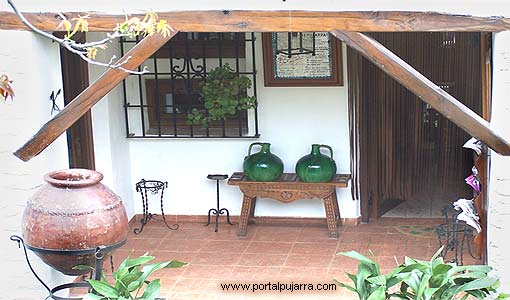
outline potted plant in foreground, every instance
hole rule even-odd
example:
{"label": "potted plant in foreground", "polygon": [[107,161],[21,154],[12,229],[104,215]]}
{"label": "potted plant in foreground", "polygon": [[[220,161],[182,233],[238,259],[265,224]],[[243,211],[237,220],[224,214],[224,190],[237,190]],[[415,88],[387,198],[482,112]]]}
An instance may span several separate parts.
{"label": "potted plant in foreground", "polygon": [[252,82],[247,76],[239,76],[228,64],[217,67],[210,71],[206,79],[202,86],[200,91],[203,101],[205,112],[195,108],[187,115],[186,125],[200,125],[204,127],[208,127],[211,121],[224,120],[229,116],[235,115],[240,111],[255,108],[257,104],[255,96],[247,96],[247,90],[251,88]]}
{"label": "potted plant in foreground", "polygon": [[378,264],[370,259],[354,251],[347,252],[338,254],[359,260],[357,275],[347,274],[355,286],[350,286],[335,280],[339,285],[357,293],[360,300],[381,300],[392,299],[425,300],[484,299],[489,296],[493,299],[507,299],[508,295],[504,294],[498,294],[499,279],[488,276],[491,267],[484,265],[458,266],[453,263],[445,263],[443,258],[438,255],[442,252],[442,247],[435,254],[429,262],[405,257],[404,263],[387,274],[382,274]]}
{"label": "potted plant in foreground", "polygon": [[160,279],[156,279],[148,280],[148,277],[155,271],[165,268],[179,268],[185,266],[187,263],[174,260],[151,264],[146,264],[154,259],[154,257],[146,254],[139,257],[131,259],[128,257],[121,263],[116,271],[112,275],[112,283],[108,282],[107,278],[103,275],[101,280],[87,280],[93,290],[84,296],[82,300],[153,300],[159,296],[161,286]]}

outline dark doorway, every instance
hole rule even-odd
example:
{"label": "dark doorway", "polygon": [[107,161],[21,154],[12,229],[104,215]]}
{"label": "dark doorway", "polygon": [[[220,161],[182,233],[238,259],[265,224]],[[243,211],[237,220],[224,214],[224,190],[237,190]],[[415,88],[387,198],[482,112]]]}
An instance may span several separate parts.
{"label": "dark doorway", "polygon": [[[461,147],[470,136],[433,109],[352,49],[348,49],[348,69],[350,116],[355,192],[361,201],[363,221],[379,217],[404,201],[430,201],[434,199],[447,199],[454,201],[462,197],[472,198],[472,192],[463,180],[468,176],[473,165],[473,152]],[[450,94],[481,115],[482,107],[481,48],[481,33],[455,33],[374,33],[369,34]]]}
{"label": "dark doorway", "polygon": [[[82,117],[70,128],[66,132],[67,136],[69,156],[69,166],[72,168],[80,168],[95,169],[91,113],[89,111]],[[61,49],[61,63],[63,82],[65,105],[67,104],[84,90],[89,85],[88,70],[87,63],[74,54],[64,49]],[[85,34],[81,33],[78,33],[72,38],[80,42],[85,42]]]}

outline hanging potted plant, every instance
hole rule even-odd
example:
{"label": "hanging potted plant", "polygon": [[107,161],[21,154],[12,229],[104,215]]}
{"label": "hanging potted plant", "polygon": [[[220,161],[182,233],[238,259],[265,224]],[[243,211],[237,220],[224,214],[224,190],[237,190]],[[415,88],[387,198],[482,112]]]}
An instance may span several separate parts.
{"label": "hanging potted plant", "polygon": [[222,65],[211,70],[202,86],[200,92],[202,97],[205,110],[200,110],[195,108],[188,114],[186,123],[189,125],[200,125],[204,127],[208,127],[211,121],[225,120],[230,116],[237,114],[240,111],[255,108],[257,104],[255,96],[248,96],[246,92],[251,87],[252,83],[248,77],[237,75],[228,64]]}

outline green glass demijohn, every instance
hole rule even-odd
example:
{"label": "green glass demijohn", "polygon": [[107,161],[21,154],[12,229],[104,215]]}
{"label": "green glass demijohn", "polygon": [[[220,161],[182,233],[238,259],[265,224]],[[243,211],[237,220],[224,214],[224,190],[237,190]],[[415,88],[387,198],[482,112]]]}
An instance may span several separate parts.
{"label": "green glass demijohn", "polygon": [[[296,171],[297,175],[301,181],[306,182],[325,182],[329,181],[333,178],[336,173],[337,168],[334,160],[333,159],[333,152],[331,146],[325,145],[313,144],[311,153],[303,157],[297,162],[296,167]],[[329,157],[321,153],[320,150],[321,148],[325,148],[329,150],[330,154]]]}
{"label": "green glass demijohn", "polygon": [[[283,161],[277,156],[270,152],[270,143],[261,143],[257,142],[250,145],[248,151],[248,156],[244,157],[243,169],[244,173],[249,180],[256,181],[275,181],[282,175],[283,171]],[[251,154],[252,146],[261,146],[261,150],[257,153]]]}

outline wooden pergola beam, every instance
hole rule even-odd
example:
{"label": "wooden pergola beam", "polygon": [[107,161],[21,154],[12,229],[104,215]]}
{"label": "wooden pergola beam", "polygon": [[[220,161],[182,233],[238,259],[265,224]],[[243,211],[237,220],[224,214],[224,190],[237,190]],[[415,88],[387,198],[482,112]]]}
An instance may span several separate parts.
{"label": "wooden pergola beam", "polygon": [[[13,154],[25,162],[37,155],[60,136],[64,132],[69,128],[95,104],[130,74],[118,68],[109,68],[99,78],[74,99],[61,111],[52,119],[45,124],[41,128],[29,141]],[[127,70],[135,70],[148,58],[175,35],[178,31],[173,31],[166,37],[159,34],[155,34],[146,37],[119,60],[119,63],[128,60],[123,66]]]}
{"label": "wooden pergola beam", "polygon": [[396,55],[375,40],[361,33],[355,32],[345,32],[338,30],[332,30],[332,34],[343,41],[349,46],[355,49],[386,73],[416,95],[423,101],[429,104],[436,110],[465,131],[471,135],[481,140],[491,148],[502,155],[510,155],[510,143],[497,134],[491,127],[489,123],[452,96],[447,93],[424,76]]}
{"label": "wooden pergola beam", "polygon": [[[351,11],[329,12],[307,11],[194,11],[166,12],[158,11],[159,19],[167,20],[177,31],[194,32],[266,32],[289,31],[329,31],[334,30],[368,32],[389,31],[401,32],[410,31],[465,31],[494,32],[510,30],[510,19],[498,17],[480,17],[465,15],[458,15],[430,12],[378,11]],[[118,24],[125,20],[125,14],[104,14],[91,12],[89,20],[89,31],[104,31],[109,32]],[[25,17],[38,28],[45,31],[54,31],[60,22],[57,12],[47,12],[43,13],[24,13]],[[17,30],[27,30],[15,14],[10,12],[0,12],[0,29]],[[86,12],[62,12],[69,19],[82,15]]]}

